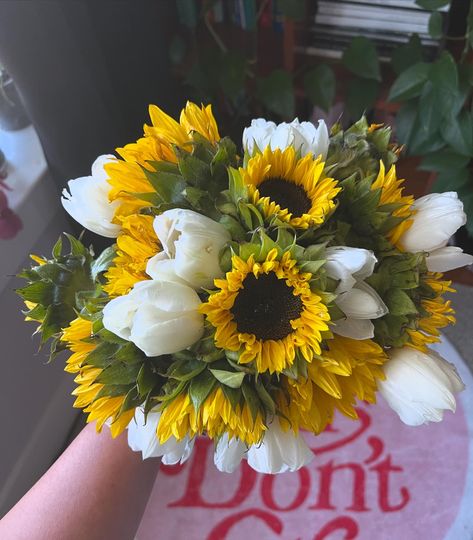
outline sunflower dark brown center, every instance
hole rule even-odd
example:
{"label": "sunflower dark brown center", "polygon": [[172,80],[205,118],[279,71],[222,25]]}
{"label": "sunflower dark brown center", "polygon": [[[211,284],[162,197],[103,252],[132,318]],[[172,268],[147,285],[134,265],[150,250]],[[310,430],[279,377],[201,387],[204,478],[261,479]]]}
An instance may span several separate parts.
{"label": "sunflower dark brown center", "polygon": [[261,197],[268,197],[282,208],[287,208],[294,216],[301,216],[309,211],[312,205],[311,201],[303,187],[287,180],[281,177],[276,177],[272,178],[268,178],[258,185],[258,190]]}
{"label": "sunflower dark brown center", "polygon": [[293,288],[287,285],[285,279],[278,279],[274,272],[260,275],[257,279],[252,273],[243,280],[243,288],[239,291],[231,310],[239,333],[254,334],[258,340],[281,340],[293,331],[290,321],[298,318],[302,311],[303,306],[301,298],[293,294]]}

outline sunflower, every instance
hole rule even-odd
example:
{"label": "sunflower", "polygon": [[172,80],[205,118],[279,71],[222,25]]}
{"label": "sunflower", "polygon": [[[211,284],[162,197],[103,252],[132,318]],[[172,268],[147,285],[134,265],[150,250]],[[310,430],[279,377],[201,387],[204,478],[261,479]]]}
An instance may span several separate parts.
{"label": "sunflower", "polygon": [[135,283],[151,278],[146,274],[147,261],[159,251],[159,243],[153,227],[153,216],[136,214],[125,217],[118,218],[122,228],[117,239],[117,254],[105,275],[107,282],[103,289],[112,297],[121,296],[127,294]]}
{"label": "sunflower", "polygon": [[300,427],[317,434],[323,431],[327,425],[332,422],[335,409],[354,420],[358,417],[355,408],[357,398],[375,404],[378,380],[384,380],[382,365],[387,359],[383,349],[372,340],[356,340],[335,335],[334,338],[326,341],[326,348],[322,353],[320,358],[314,360],[308,367],[308,378],[296,380],[286,379],[284,383],[285,391],[279,391],[278,405],[283,415],[282,425],[284,429],[292,429],[297,432]]}
{"label": "sunflower", "polygon": [[266,428],[262,414],[259,411],[254,419],[247,403],[239,404],[234,408],[220,387],[216,387],[209,395],[197,411],[195,409],[187,392],[178,395],[164,410],[160,418],[157,430],[158,439],[163,443],[173,436],[178,440],[183,439],[187,434],[190,438],[205,433],[212,439],[217,439],[225,433],[231,438],[236,437],[248,445],[257,444],[261,441]]}
{"label": "sunflower", "polygon": [[439,273],[428,272],[423,281],[436,295],[432,298],[422,298],[420,304],[426,315],[420,317],[416,322],[416,328],[407,330],[411,341],[407,345],[427,353],[427,345],[440,341],[440,329],[456,322],[455,313],[450,301],[445,300],[441,295],[446,292],[456,292],[451,286],[451,281],[443,280],[443,274]]}
{"label": "sunflower", "polygon": [[67,361],[65,370],[71,373],[79,373],[74,380],[78,385],[71,393],[76,396],[74,407],[83,408],[85,413],[88,413],[87,422],[96,421],[96,430],[100,431],[106,421],[111,420],[110,428],[112,436],[115,437],[122,433],[134,416],[134,409],[128,410],[120,414],[126,395],[112,397],[106,396],[97,398],[100,391],[104,388],[103,384],[96,382],[97,377],[101,374],[102,369],[85,364],[87,357],[95,348],[95,344],[90,342],[93,331],[92,322],[82,318],[76,318],[62,333],[61,340],[67,343],[68,347],[73,353]]}
{"label": "sunflower", "polygon": [[306,229],[311,226],[320,225],[335,208],[334,198],[340,190],[337,186],[337,181],[323,176],[324,163],[319,158],[314,160],[312,154],[308,154],[303,159],[299,159],[295,149],[291,146],[282,151],[277,149],[273,152],[269,146],[262,153],[258,153],[248,161],[247,167],[239,169],[243,181],[248,187],[251,202],[261,207],[264,214],[267,218],[276,215],[283,221],[297,228]]}
{"label": "sunflower", "polygon": [[210,295],[207,303],[201,305],[201,310],[216,329],[215,340],[217,347],[232,351],[241,351],[238,362],[242,364],[255,362],[257,372],[280,372],[293,364],[297,350],[307,362],[311,362],[314,356],[321,353],[320,343],[322,339],[321,333],[328,330],[329,312],[319,296],[311,290],[309,281],[313,274],[301,272],[288,252],[279,257],[277,249],[271,249],[263,262],[255,262],[254,256],[250,255],[246,261],[235,254],[232,259],[232,270],[226,274],[226,279],[215,279],[215,286],[221,290]]}
{"label": "sunflower", "polygon": [[111,187],[109,196],[111,201],[119,200],[121,204],[117,208],[115,215],[117,219],[122,216],[138,213],[140,209],[149,205],[146,199],[146,194],[155,192],[146,175],[145,170],[153,171],[152,162],[161,161],[176,163],[177,159],[172,145],[180,146],[184,150],[192,151],[190,144],[193,140],[193,133],[196,132],[213,144],[221,138],[210,105],[199,107],[193,103],[188,102],[180,114],[180,122],[176,121],[155,105],[150,105],[149,112],[152,126],[144,125],[144,136],[137,141],[116,150],[122,159],[108,163],[105,167]]}
{"label": "sunflower", "polygon": [[413,196],[402,196],[404,180],[396,178],[396,170],[394,164],[386,175],[383,161],[380,161],[380,167],[378,175],[371,187],[372,190],[381,189],[381,193],[379,206],[390,205],[394,205],[398,208],[391,212],[393,216],[403,220],[391,230],[387,235],[392,244],[398,247],[399,239],[407,229],[411,226],[412,222],[410,218],[412,214],[411,206],[414,202]]}

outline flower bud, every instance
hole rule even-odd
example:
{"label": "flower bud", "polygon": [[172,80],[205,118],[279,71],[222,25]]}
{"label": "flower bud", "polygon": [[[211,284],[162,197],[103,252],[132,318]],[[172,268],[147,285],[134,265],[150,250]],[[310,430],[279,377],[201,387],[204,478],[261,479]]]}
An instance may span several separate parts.
{"label": "flower bud", "polygon": [[92,232],[105,237],[114,238],[118,236],[120,229],[119,225],[112,223],[115,210],[118,205],[118,201],[109,202],[109,194],[111,187],[107,180],[107,174],[104,169],[105,164],[117,160],[113,155],[102,155],[97,158],[92,166],[92,175],[73,179],[68,181],[68,190],[64,187],[61,200],[63,206],[73,219]]}

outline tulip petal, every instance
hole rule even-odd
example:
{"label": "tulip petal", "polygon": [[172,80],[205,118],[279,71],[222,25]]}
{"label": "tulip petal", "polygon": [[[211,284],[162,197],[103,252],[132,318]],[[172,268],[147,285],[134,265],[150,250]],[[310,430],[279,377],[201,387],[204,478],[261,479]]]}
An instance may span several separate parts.
{"label": "tulip petal", "polygon": [[370,319],[360,319],[348,318],[346,319],[337,320],[331,328],[334,333],[349,338],[359,340],[370,339],[374,337],[374,326]]}
{"label": "tulip petal", "polygon": [[234,437],[229,440],[228,432],[225,432],[217,443],[214,454],[214,463],[218,470],[222,472],[232,473],[238,468],[247,450],[246,445],[238,439]]}
{"label": "tulip petal", "polygon": [[128,444],[133,451],[141,451],[143,459],[158,457],[162,457],[162,462],[166,465],[172,465],[185,462],[189,457],[192,451],[194,443],[194,439],[191,440],[187,437],[181,441],[177,441],[174,437],[170,437],[164,444],[160,444],[156,434],[157,428],[161,413],[157,411],[153,411],[149,412],[145,422],[145,417],[142,408],[140,407],[135,410],[135,417],[128,427]]}
{"label": "tulip petal", "polygon": [[402,421],[408,425],[415,426],[430,422],[438,422],[442,420],[444,410],[455,411],[456,403],[454,395],[463,390],[464,386],[454,366],[446,361],[439,355],[433,351],[426,353],[407,347],[394,349],[389,352],[390,359],[383,367],[387,380],[379,382],[379,390],[389,405],[400,417]]}
{"label": "tulip petal", "polygon": [[384,316],[388,311],[387,307],[374,289],[365,283],[361,282],[355,285],[352,289],[343,293],[337,297],[335,301],[338,307],[349,317],[357,319],[375,319]]}
{"label": "tulip petal", "polygon": [[301,435],[296,435],[290,430],[286,432],[282,430],[278,419],[276,416],[265,432],[262,442],[258,445],[252,445],[249,449],[247,454],[248,464],[255,470],[262,473],[275,474],[290,471],[294,471],[311,462],[314,458],[314,454],[307,445]]}
{"label": "tulip petal", "polygon": [[121,229],[119,225],[112,223],[116,207],[120,203],[116,201],[109,202],[109,194],[111,187],[107,180],[107,174],[104,170],[103,166],[111,161],[116,161],[115,156],[105,155],[97,158],[92,166],[92,175],[74,179],[68,181],[68,187],[63,190],[61,201],[64,208],[73,218],[85,228],[102,236],[112,238],[117,237]]}
{"label": "tulip petal", "polygon": [[426,258],[427,269],[432,272],[444,272],[465,266],[473,264],[473,256],[462,252],[461,248],[453,246],[447,246],[435,250],[428,254]]}
{"label": "tulip petal", "polygon": [[466,215],[463,209],[463,205],[456,192],[447,192],[445,193],[436,193],[427,195],[416,200],[412,207],[413,212],[411,225],[402,236],[399,241],[400,244],[405,251],[414,252],[430,252],[445,246],[452,235],[462,226],[466,224]]}
{"label": "tulip petal", "polygon": [[364,249],[341,246],[334,246],[326,249],[326,260],[325,268],[329,277],[340,281],[336,290],[337,294],[350,290],[355,284],[357,280],[363,280],[372,274],[377,260],[372,251]]}

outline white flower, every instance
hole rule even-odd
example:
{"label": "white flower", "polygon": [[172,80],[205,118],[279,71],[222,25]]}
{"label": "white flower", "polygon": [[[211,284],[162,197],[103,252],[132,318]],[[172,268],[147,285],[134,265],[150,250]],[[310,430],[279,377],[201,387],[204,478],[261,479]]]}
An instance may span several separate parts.
{"label": "white flower", "polygon": [[172,435],[164,444],[160,444],[157,435],[157,427],[161,414],[159,411],[152,411],[148,413],[146,420],[142,408],[136,408],[134,420],[128,425],[128,444],[133,451],[141,451],[143,459],[154,457],[162,457],[162,462],[166,465],[172,465],[185,462],[189,457],[192,451],[194,444],[194,439],[190,440],[187,436],[182,440],[178,442]]}
{"label": "white flower", "polygon": [[247,450],[246,446],[242,441],[235,437],[231,438],[230,441],[227,431],[219,439],[215,448],[214,457],[214,463],[218,470],[229,473],[234,472],[239,465]]}
{"label": "white flower", "polygon": [[247,452],[247,457],[248,463],[252,468],[261,473],[273,474],[297,470],[311,462],[314,458],[314,454],[305,442],[301,435],[295,435],[293,430],[283,431],[280,425],[279,419],[275,417],[271,424],[269,424],[261,443],[257,445],[252,445]]}
{"label": "white flower", "polygon": [[447,246],[435,250],[429,253],[426,259],[427,269],[432,272],[444,272],[468,265],[473,264],[473,256],[469,254],[463,253],[461,248],[453,246]]}
{"label": "white flower", "polygon": [[132,342],[148,356],[156,356],[174,353],[187,348],[201,338],[203,331],[203,315],[199,313],[198,309],[201,303],[197,294],[192,288],[176,282],[147,280],[137,283],[128,294],[111,300],[103,309],[103,323],[105,328],[122,338]]}
{"label": "white flower", "polygon": [[251,126],[244,129],[243,136],[243,145],[244,149],[249,155],[253,155],[258,148],[261,152],[269,145],[273,151],[277,148],[283,150],[290,146],[292,146],[304,156],[311,152],[316,158],[321,154],[324,161],[328,153],[329,141],[329,135],[327,127],[323,120],[319,120],[318,127],[310,122],[302,122],[301,124],[297,118],[290,123],[282,123],[277,125],[273,122],[260,118],[252,120]]}
{"label": "white flower", "polygon": [[414,213],[412,217],[413,222],[409,229],[402,235],[399,242],[403,249],[410,252],[430,252],[447,245],[449,239],[458,229],[466,223],[466,216],[463,210],[463,205],[456,192],[448,192],[439,194],[435,193],[424,196],[416,200],[412,206]]}
{"label": "white flower", "polygon": [[346,317],[335,322],[332,328],[334,333],[350,338],[359,340],[372,338],[374,334],[374,326],[371,320],[384,316],[389,310],[374,289],[362,281],[372,274],[377,260],[373,253],[365,249],[340,246],[326,248],[326,262],[325,267],[328,277],[339,281],[335,291],[338,296],[335,301],[336,305],[342,310]]}
{"label": "white flower", "polygon": [[428,354],[409,347],[392,350],[389,354],[390,359],[383,367],[387,379],[379,383],[379,390],[389,405],[399,416],[404,423],[411,426],[417,426],[429,422],[438,422],[442,420],[444,410],[455,411],[456,406],[455,395],[464,389],[464,385],[454,366],[446,361],[439,355],[430,349]]}
{"label": "white flower", "polygon": [[219,264],[219,252],[231,238],[226,229],[220,224],[205,216],[191,210],[179,209],[175,209],[166,211],[154,219],[154,229],[163,247],[164,251],[149,259],[146,272],[155,280],[170,279],[174,273],[176,281],[185,282],[195,289],[211,287],[215,278],[223,277],[223,273]]}
{"label": "white flower", "polygon": [[117,160],[113,155],[102,155],[97,158],[92,166],[92,175],[90,176],[73,179],[68,181],[68,186],[69,192],[65,187],[62,193],[61,202],[66,211],[79,223],[88,230],[105,237],[113,238],[117,237],[120,230],[120,226],[112,223],[113,216],[119,201],[109,202],[109,192],[111,187],[107,180],[107,174],[104,169],[104,164]]}
{"label": "white flower", "polygon": [[326,260],[325,267],[328,277],[339,280],[339,283],[335,292],[338,294],[349,290],[355,285],[357,281],[362,281],[372,274],[377,260],[373,252],[365,249],[340,246],[336,246],[327,248],[325,254]]}

